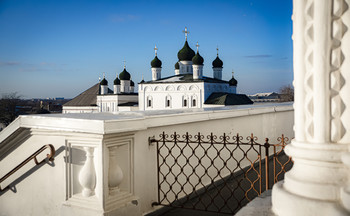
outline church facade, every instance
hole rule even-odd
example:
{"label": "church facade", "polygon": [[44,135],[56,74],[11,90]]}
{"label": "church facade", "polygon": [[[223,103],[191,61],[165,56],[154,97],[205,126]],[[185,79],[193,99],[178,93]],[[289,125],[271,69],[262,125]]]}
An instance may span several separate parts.
{"label": "church facade", "polygon": [[117,76],[113,82],[113,91],[108,86],[108,82],[104,76],[101,81],[79,95],[70,101],[63,105],[63,113],[90,113],[107,112],[128,111],[132,111],[138,109],[136,105],[138,104],[138,95],[134,91],[135,84],[131,79],[130,73],[126,70],[126,66],[124,64],[124,70]]}
{"label": "church facade", "polygon": [[63,113],[84,113],[105,112],[134,111],[178,109],[200,108],[248,104],[253,103],[245,94],[236,94],[236,90],[238,82],[233,76],[229,81],[222,80],[223,62],[219,57],[218,48],[217,51],[217,57],[212,61],[213,77],[209,77],[203,76],[204,59],[199,53],[199,44],[196,45],[197,49],[196,53],[190,47],[187,40],[187,28],[185,28],[185,43],[182,49],[177,53],[178,61],[175,65],[174,75],[169,77],[162,78],[162,63],[157,54],[157,47],[155,47],[155,57],[151,62],[152,80],[145,82],[143,79],[138,85],[138,93],[134,92],[135,83],[131,80],[131,76],[124,63],[124,70],[116,78],[113,82],[113,90],[108,88],[108,82],[105,77],[98,83],[63,105]]}
{"label": "church facade", "polygon": [[151,61],[152,73],[152,80],[145,82],[143,79],[139,84],[138,96],[139,106],[139,110],[154,110],[173,109],[202,108],[216,106],[236,105],[253,103],[246,95],[236,94],[237,81],[232,75],[232,79],[228,81],[222,80],[223,63],[218,54],[216,58],[212,63],[213,69],[213,78],[203,76],[204,59],[199,53],[199,46],[197,42],[197,52],[195,53],[190,47],[187,41],[187,28],[185,28],[185,43],[183,47],[178,53],[178,61],[175,65],[175,72],[173,76],[162,78],[161,74],[162,64],[157,55],[157,49],[155,46],[155,58]]}

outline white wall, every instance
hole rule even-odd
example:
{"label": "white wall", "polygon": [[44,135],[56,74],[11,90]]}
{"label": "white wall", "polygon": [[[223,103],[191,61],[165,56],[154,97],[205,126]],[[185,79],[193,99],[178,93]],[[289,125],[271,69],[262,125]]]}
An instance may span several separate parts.
{"label": "white wall", "polygon": [[[140,84],[141,88],[139,90],[139,110],[156,110],[173,109],[196,108],[202,108],[204,103],[203,98],[203,90],[204,86],[203,82],[195,82],[191,83],[166,83],[144,84]],[[187,106],[185,107],[183,103],[184,97],[187,98]],[[151,98],[152,102],[151,108],[148,105],[148,98]],[[166,97],[170,100],[170,105],[171,106],[167,107]],[[196,104],[194,107],[192,104],[192,99],[196,99]]]}
{"label": "white wall", "polygon": [[97,98],[97,104],[99,112],[109,112],[111,113],[119,111],[125,111],[136,110],[130,108],[126,109],[122,107],[121,109],[118,105],[119,104],[129,102],[137,102],[138,98],[138,96],[136,95],[125,95],[120,94],[116,95],[98,95]]}
{"label": "white wall", "polygon": [[[60,136],[51,135],[32,135],[10,154],[0,161],[0,176],[2,177],[8,172],[41,147],[46,144],[53,144],[57,152],[55,159],[52,166],[45,164],[35,171],[26,175],[25,173],[30,171],[33,167],[35,170],[35,164],[33,160],[0,185],[3,188],[20,177],[27,176],[22,181],[15,185],[16,193],[10,190],[0,195],[0,216],[25,215],[59,215],[62,203],[65,199],[65,188],[64,157],[64,146],[65,138]],[[49,151],[48,149],[37,158],[43,158]]]}
{"label": "white wall", "polygon": [[62,114],[63,113],[95,113],[99,112],[98,107],[96,106],[63,106]]}
{"label": "white wall", "polygon": [[[148,138],[154,136],[158,137],[164,131],[169,134],[175,132],[182,134],[188,132],[193,135],[199,132],[206,134],[212,133],[219,135],[225,132],[228,136],[232,136],[238,133],[245,137],[253,133],[262,143],[265,137],[269,137],[272,143],[283,133],[288,137],[293,138],[293,115],[292,106],[280,104],[280,106],[264,106],[258,107],[250,106],[226,107],[219,109],[200,110],[149,112],[137,112],[126,115],[116,115],[105,113],[91,114],[22,116],[6,129],[0,133],[0,150],[12,147],[11,142],[22,144],[0,161],[0,176],[2,176],[26,157],[43,145],[49,143],[53,144],[58,152],[55,159],[55,166],[44,165],[16,185],[17,192],[8,191],[0,196],[0,215],[70,215],[79,214],[88,215],[73,206],[78,206],[76,199],[90,204],[92,215],[102,215],[103,210],[111,215],[140,215],[155,209],[150,205],[157,200],[157,186],[156,145],[148,145]],[[96,183],[95,196],[84,198],[78,197],[81,189],[75,177],[84,163],[84,156],[75,156],[75,163],[76,171],[73,172],[72,179],[68,179],[65,158],[66,151],[62,151],[70,142],[79,149],[79,145],[89,144],[95,146],[94,160],[96,173]],[[108,145],[112,145],[122,143],[124,147],[120,149],[117,160],[124,173],[124,177],[121,185],[121,193],[132,195],[125,202],[112,200],[108,194]],[[30,130],[20,128],[30,128],[31,132],[28,139],[19,140],[18,130]],[[74,190],[67,190],[67,184],[70,180],[75,185]],[[24,172],[31,168],[32,162],[29,167],[23,168]],[[132,204],[130,200],[136,200],[138,205]],[[74,194],[71,198],[68,191]],[[13,180],[19,176],[12,176]],[[5,182],[2,186],[6,186]]]}
{"label": "white wall", "polygon": [[118,95],[98,95],[97,98],[97,104],[99,112],[114,112],[118,110],[118,99],[119,99]]}

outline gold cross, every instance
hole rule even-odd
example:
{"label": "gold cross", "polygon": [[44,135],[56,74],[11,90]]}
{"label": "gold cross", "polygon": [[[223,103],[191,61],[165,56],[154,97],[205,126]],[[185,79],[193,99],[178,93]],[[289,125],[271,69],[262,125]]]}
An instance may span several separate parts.
{"label": "gold cross", "polygon": [[186,29],[182,32],[185,33],[185,38],[187,42],[187,38],[189,31],[187,31],[187,27],[184,28]]}
{"label": "gold cross", "polygon": [[198,54],[199,45],[197,40],[196,48],[197,46],[197,52]]}
{"label": "gold cross", "polygon": [[219,50],[218,45],[216,49],[217,51],[217,55],[218,57],[218,52]]}
{"label": "gold cross", "polygon": [[126,67],[126,61],[125,60],[123,61],[124,65],[124,70]]}
{"label": "gold cross", "polygon": [[154,49],[155,51],[155,56],[157,56],[157,52],[158,48],[157,49],[156,44]]}

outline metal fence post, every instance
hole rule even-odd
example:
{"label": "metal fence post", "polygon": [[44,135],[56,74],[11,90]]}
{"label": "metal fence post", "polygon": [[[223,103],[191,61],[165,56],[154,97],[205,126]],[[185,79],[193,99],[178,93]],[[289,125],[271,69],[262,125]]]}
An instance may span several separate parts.
{"label": "metal fence post", "polygon": [[269,149],[270,145],[268,141],[270,140],[267,138],[266,137],[264,146],[265,148],[265,154],[266,152],[265,157],[265,175],[266,181],[265,179],[266,185],[266,191],[269,190]]}

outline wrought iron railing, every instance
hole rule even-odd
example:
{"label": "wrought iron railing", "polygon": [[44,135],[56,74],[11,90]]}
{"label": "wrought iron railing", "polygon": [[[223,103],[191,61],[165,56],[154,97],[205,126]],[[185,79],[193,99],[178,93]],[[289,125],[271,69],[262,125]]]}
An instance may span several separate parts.
{"label": "wrought iron railing", "polygon": [[[0,184],[8,178],[25,165],[33,159],[36,165],[40,165],[41,164],[48,160],[49,161],[53,161],[54,159],[55,153],[55,149],[53,145],[52,144],[48,144],[43,146],[26,159],[24,161],[14,168],[4,176],[0,179]],[[50,150],[50,154],[47,154],[46,158],[45,158],[39,162],[38,163],[37,156],[47,148],[51,149]],[[2,190],[0,185],[0,192],[5,191],[3,190],[9,189],[10,185],[9,185],[4,188]]]}
{"label": "wrought iron railing", "polygon": [[[238,133],[236,136],[231,137],[224,134],[218,137],[213,134],[206,136],[199,133],[193,136],[187,133],[181,136],[176,133],[169,135],[163,132],[158,140],[155,137],[149,138],[149,143],[152,144],[156,143],[157,149],[158,179],[158,201],[152,204],[181,208],[200,210],[221,213],[233,214],[255,197],[260,195],[263,191],[271,188],[272,184],[283,178],[284,173],[291,167],[292,159],[284,155],[283,150],[287,143],[288,139],[283,136],[278,138],[279,144],[270,144],[269,139],[265,138],[265,143],[261,144],[257,142],[257,138],[252,134],[246,138],[246,142]],[[273,166],[273,176],[272,181],[269,181],[271,173],[269,167]],[[269,154],[269,148],[273,148],[273,154]]]}

